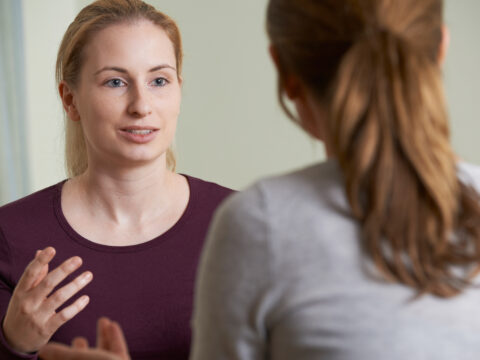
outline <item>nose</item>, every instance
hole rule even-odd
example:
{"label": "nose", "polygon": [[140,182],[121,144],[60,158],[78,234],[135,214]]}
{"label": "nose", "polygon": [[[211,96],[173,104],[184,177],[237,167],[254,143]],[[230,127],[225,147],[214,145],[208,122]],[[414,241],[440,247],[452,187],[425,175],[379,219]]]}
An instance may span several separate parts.
{"label": "nose", "polygon": [[133,116],[137,118],[142,118],[149,115],[152,111],[150,103],[149,98],[148,90],[141,84],[137,84],[131,88],[131,97],[130,102],[128,108],[128,113]]}

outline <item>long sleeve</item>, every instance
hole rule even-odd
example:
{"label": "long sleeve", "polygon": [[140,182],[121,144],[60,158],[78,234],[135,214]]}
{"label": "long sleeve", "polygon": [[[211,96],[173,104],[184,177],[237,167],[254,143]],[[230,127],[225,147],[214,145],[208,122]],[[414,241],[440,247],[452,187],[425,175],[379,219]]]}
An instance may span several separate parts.
{"label": "long sleeve", "polygon": [[212,223],[200,263],[195,298],[193,324],[193,344],[190,360],[219,360],[266,359],[268,330],[266,326],[270,305],[274,299],[275,293],[269,289],[271,285],[271,271],[270,262],[272,258],[267,240],[268,228],[265,218],[262,195],[259,188],[254,188],[246,193],[234,195],[220,207]]}
{"label": "long sleeve", "polygon": [[21,354],[13,350],[6,341],[3,331],[3,322],[14,287],[13,282],[11,278],[10,271],[12,267],[11,263],[12,259],[10,252],[10,249],[2,231],[0,227],[0,317],[2,320],[0,330],[0,359],[5,360],[36,359],[39,357],[35,354]]}

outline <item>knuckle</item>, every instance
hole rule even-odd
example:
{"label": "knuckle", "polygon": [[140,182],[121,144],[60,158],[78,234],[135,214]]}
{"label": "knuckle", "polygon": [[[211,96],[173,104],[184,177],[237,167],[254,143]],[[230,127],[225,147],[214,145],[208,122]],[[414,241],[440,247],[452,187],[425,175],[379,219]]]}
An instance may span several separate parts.
{"label": "knuckle", "polygon": [[65,311],[61,311],[58,315],[59,318],[62,323],[63,323],[69,320],[69,317],[67,312]]}
{"label": "knuckle", "polygon": [[57,303],[63,303],[67,298],[64,292],[60,291],[58,291],[52,295],[52,300]]}
{"label": "knuckle", "polygon": [[25,271],[25,276],[29,278],[34,276],[35,275],[35,271],[34,270],[32,267],[28,267]]}
{"label": "knuckle", "polygon": [[80,300],[75,303],[75,313],[76,313],[80,312],[86,305],[86,302],[81,300],[82,299],[78,299]]}
{"label": "knuckle", "polygon": [[43,338],[49,338],[51,336],[51,332],[46,328],[42,326],[38,326],[37,329],[38,334]]}
{"label": "knuckle", "polygon": [[52,278],[50,277],[46,277],[43,282],[43,285],[44,287],[49,289],[54,287],[55,285],[55,284]]}
{"label": "knuckle", "polygon": [[57,270],[59,270],[57,271],[63,274],[68,274],[70,269],[69,265],[68,263],[64,263],[60,265]]}
{"label": "knuckle", "polygon": [[72,272],[75,268],[75,264],[71,264],[73,263],[71,261],[67,261],[61,265],[59,269],[65,274],[68,274]]}
{"label": "knuckle", "polygon": [[72,291],[77,292],[85,286],[87,285],[87,284],[86,280],[81,278],[76,278],[72,285]]}
{"label": "knuckle", "polygon": [[28,316],[31,312],[31,309],[28,303],[26,302],[22,302],[19,307],[19,310],[20,314]]}

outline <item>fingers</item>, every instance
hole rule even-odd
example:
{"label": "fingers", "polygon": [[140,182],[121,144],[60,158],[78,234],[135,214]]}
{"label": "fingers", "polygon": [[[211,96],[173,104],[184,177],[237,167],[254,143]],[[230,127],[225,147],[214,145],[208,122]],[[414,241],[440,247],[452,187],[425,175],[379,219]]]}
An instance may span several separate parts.
{"label": "fingers", "polygon": [[74,295],[92,281],[93,275],[90,271],[86,271],[80,275],[72,281],[58,290],[47,298],[40,308],[40,310],[46,313],[51,313],[53,312]]}
{"label": "fingers", "polygon": [[120,326],[117,322],[112,322],[110,326],[109,339],[110,346],[110,350],[114,353],[118,355],[123,359],[129,359],[127,343],[122,330]]}
{"label": "fingers", "polygon": [[47,360],[80,360],[81,358],[75,355],[69,347],[65,345],[56,343],[49,343],[39,350],[39,358]]}
{"label": "fingers", "polygon": [[51,317],[47,322],[46,326],[48,330],[53,334],[58,328],[71,319],[84,309],[88,304],[90,299],[86,294],[78,299],[72,304],[64,309],[60,312],[53,315]]}
{"label": "fingers", "polygon": [[[44,265],[40,272],[35,281],[32,285],[32,288],[36,287],[43,279],[48,273],[48,264],[46,265]],[[35,257],[36,259],[41,252],[41,250],[37,250],[36,253]]]}
{"label": "fingers", "polygon": [[44,267],[52,260],[55,255],[55,249],[51,247],[47,247],[36,256],[29,264],[26,268],[19,281],[17,285],[16,290],[21,291],[27,291],[31,289],[35,283],[39,275],[44,271]]}
{"label": "fingers", "polygon": [[73,339],[72,348],[58,343],[50,343],[43,347],[39,352],[40,358],[47,360],[130,360],[126,343],[123,333],[118,323],[111,321],[104,317],[99,319],[97,325],[97,329],[100,339],[97,345],[104,344],[106,348],[97,347],[97,349],[89,349],[87,340],[81,337]]}
{"label": "fingers", "polygon": [[109,336],[109,327],[111,323],[109,319],[105,317],[101,317],[97,322],[97,348],[107,350],[109,349],[109,340],[108,342]]}
{"label": "fingers", "polygon": [[86,338],[82,337],[77,337],[73,339],[72,343],[72,347],[75,349],[88,349],[88,342]]}
{"label": "fingers", "polygon": [[47,265],[44,265],[40,271],[36,279],[32,285],[31,288],[35,288],[45,277],[48,273],[49,267],[48,263]]}
{"label": "fingers", "polygon": [[75,256],[65,261],[59,266],[55,269],[50,272],[44,279],[33,291],[35,297],[40,298],[44,298],[48,296],[56,286],[60,283],[69,275],[76,270],[81,266],[82,262],[81,257]]}
{"label": "fingers", "polygon": [[55,248],[47,247],[43,251],[39,251],[26,268],[9,302],[2,326],[4,334],[14,348],[21,352],[32,352],[37,350],[47,343],[52,335],[61,326],[75,316],[86,307],[89,302],[89,296],[82,296],[64,309],[56,314],[57,309],[91,281],[94,276],[89,272],[85,272],[60,288],[53,291],[62,281],[80,266],[82,262],[79,257],[70,258],[48,274],[49,264],[55,255]]}
{"label": "fingers", "polygon": [[112,321],[105,317],[103,317],[98,320],[97,325],[97,348],[102,350],[106,350],[111,352],[117,355],[122,359],[126,360],[130,359],[128,352],[128,347],[122,330],[120,326],[117,322]]}
{"label": "fingers", "polygon": [[70,348],[64,345],[56,343],[49,343],[42,348],[39,352],[40,359],[51,360],[123,360],[112,354],[92,349],[80,349]]}

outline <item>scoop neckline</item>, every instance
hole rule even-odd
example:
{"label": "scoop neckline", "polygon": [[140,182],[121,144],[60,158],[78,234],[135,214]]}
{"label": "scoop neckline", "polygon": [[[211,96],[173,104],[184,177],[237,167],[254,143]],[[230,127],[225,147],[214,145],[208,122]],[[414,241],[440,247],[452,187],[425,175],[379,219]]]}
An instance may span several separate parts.
{"label": "scoop neckline", "polygon": [[58,183],[55,187],[55,195],[53,200],[53,204],[56,217],[60,225],[70,238],[80,245],[101,252],[124,253],[144,251],[161,244],[170,239],[188,223],[194,211],[197,201],[197,194],[192,177],[184,174],[179,174],[186,178],[189,188],[189,197],[187,205],[182,215],[168,230],[152,239],[139,244],[120,246],[100,244],[92,241],[82,236],[70,225],[63,212],[61,205],[61,197],[63,186],[70,179],[66,179]]}

